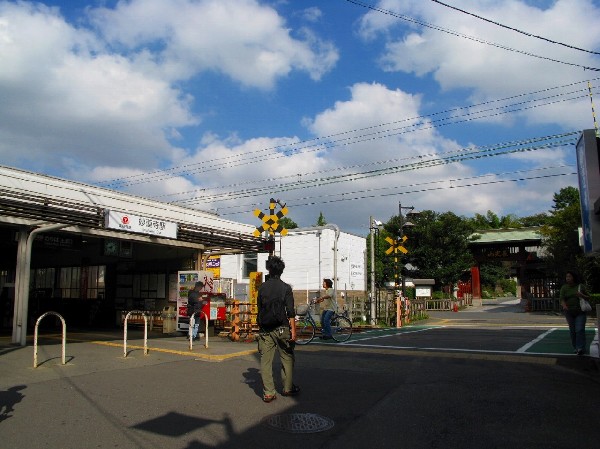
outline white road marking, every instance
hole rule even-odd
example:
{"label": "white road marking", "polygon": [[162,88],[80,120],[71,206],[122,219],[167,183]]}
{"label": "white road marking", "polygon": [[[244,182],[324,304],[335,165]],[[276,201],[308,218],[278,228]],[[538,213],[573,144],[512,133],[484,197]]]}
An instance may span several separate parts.
{"label": "white road marking", "polygon": [[550,329],[533,340],[529,342],[520,348],[515,352],[519,353],[523,353],[525,352],[531,347],[538,342],[542,340],[548,336],[548,335],[557,330],[557,328],[554,328]]}

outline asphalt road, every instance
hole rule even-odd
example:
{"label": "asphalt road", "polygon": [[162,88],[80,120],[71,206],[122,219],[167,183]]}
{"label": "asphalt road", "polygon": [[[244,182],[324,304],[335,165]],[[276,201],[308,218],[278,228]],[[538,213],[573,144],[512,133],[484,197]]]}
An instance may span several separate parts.
{"label": "asphalt road", "polygon": [[133,331],[130,354],[125,358],[117,334],[71,337],[67,346],[67,365],[60,364],[60,348],[55,337],[43,339],[39,351],[40,367],[32,368],[32,347],[18,348],[0,343],[0,448],[168,448],[172,449],[231,448],[474,448],[598,448],[600,441],[600,373],[593,359],[555,351],[565,342],[558,339],[546,353],[526,345],[547,332],[560,337],[562,317],[522,314],[507,309],[493,312],[490,305],[475,312],[440,312],[425,323],[396,330],[365,332],[354,335],[348,345],[317,343],[298,348],[294,381],[303,388],[300,397],[281,397],[269,404],[262,403],[259,364],[254,344],[211,339],[209,349],[199,346],[188,352],[183,337],[154,338],[148,355],[144,355]]}

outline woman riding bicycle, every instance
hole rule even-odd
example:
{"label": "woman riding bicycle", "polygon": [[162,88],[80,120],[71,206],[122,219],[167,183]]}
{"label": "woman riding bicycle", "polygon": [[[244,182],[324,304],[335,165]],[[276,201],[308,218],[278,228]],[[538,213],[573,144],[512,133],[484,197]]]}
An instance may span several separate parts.
{"label": "woman riding bicycle", "polygon": [[322,307],[321,322],[323,329],[322,339],[327,340],[332,339],[331,319],[337,309],[337,302],[334,294],[333,283],[332,279],[323,279],[324,295],[315,299],[316,304],[324,302]]}

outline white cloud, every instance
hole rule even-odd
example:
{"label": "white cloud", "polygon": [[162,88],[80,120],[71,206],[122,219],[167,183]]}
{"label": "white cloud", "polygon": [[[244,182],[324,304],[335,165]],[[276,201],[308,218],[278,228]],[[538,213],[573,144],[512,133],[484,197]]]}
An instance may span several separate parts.
{"label": "white cloud", "polygon": [[17,164],[28,160],[36,168],[61,166],[63,160],[85,156],[88,167],[100,164],[134,164],[144,167],[154,166],[170,146],[162,132],[162,128],[168,126],[184,126],[197,122],[189,110],[189,99],[163,81],[138,71],[122,56],[103,52],[103,43],[88,32],[79,30],[66,23],[56,10],[41,5],[0,3],[0,36],[5,45],[0,47],[0,97],[4,98],[0,112],[0,128],[4,137],[0,142],[0,155],[5,163]]}
{"label": "white cloud", "polygon": [[333,67],[338,58],[336,49],[331,43],[325,42],[308,32],[304,32],[303,40],[293,39],[284,20],[276,11],[253,0],[174,0],[167,2],[159,0],[134,0],[127,3],[119,3],[115,9],[98,9],[93,12],[94,23],[111,43],[122,45],[134,52],[143,49],[152,51],[154,59],[166,78],[173,80],[186,79],[199,72],[207,70],[217,71],[244,85],[266,89],[272,88],[278,79],[287,75],[294,70],[306,71],[314,79],[318,79]]}
{"label": "white cloud", "polygon": [[[585,71],[580,67],[548,61],[523,54],[527,53],[587,67],[600,67],[600,61],[598,57],[508,30],[431,2],[387,0],[378,3],[378,7],[415,20],[480,40],[501,45],[516,51],[510,51],[488,45],[374,11],[367,13],[361,21],[361,34],[369,39],[381,34],[387,41],[386,50],[381,56],[382,67],[387,70],[411,73],[421,76],[431,73],[443,90],[469,89],[471,100],[475,103],[507,96],[517,92],[535,91],[542,88],[585,79]],[[600,10],[591,0],[558,0],[545,9],[514,0],[489,1],[477,0],[460,6],[471,12],[514,28],[585,49],[597,49],[600,45],[600,29],[596,23]],[[585,98],[516,114],[533,123],[558,123],[578,129],[590,113],[584,106]]]}
{"label": "white cloud", "polygon": [[[486,176],[487,184],[471,189],[457,187],[460,178],[471,179],[496,169],[465,162],[420,169],[407,169],[388,176],[356,177],[350,182],[330,184],[328,178],[418,163],[462,148],[436,120],[422,117],[439,96],[459,90],[474,104],[572,81],[574,70],[517,55],[409,24],[384,14],[367,13],[362,23],[363,36],[370,38],[363,49],[357,41],[342,42],[348,51],[379,50],[385,74],[350,55],[337,72],[338,45],[315,32],[333,17],[327,6],[292,11],[289,23],[283,14],[296,6],[279,4],[281,12],[255,0],[134,0],[117,2],[115,8],[86,9],[88,15],[70,24],[57,10],[39,4],[0,1],[0,156],[2,163],[85,181],[123,177],[133,181],[124,190],[168,200],[195,197],[198,208],[245,212],[231,218],[253,222],[247,212],[275,196],[298,205],[289,216],[301,225],[313,224],[321,210],[327,219],[355,232],[371,213],[383,221],[397,213],[397,199],[421,209],[450,210],[465,214],[533,209],[532,213],[566,181],[495,183],[500,175]],[[592,22],[559,0],[543,11],[517,1],[474,1],[472,8],[479,13],[543,35],[552,27],[572,29],[571,20],[582,20],[582,29]],[[432,2],[387,0],[378,4],[448,28],[515,46],[522,39],[449,11]],[[591,116],[586,92],[578,100],[485,119],[502,123],[503,129],[558,122],[563,127],[586,128]],[[522,164],[529,169],[569,159],[567,151],[560,149],[498,158],[498,165]],[[590,27],[567,34],[570,42],[585,47],[597,47],[599,30]],[[194,83],[205,76],[230,90],[195,90]],[[321,187],[292,190],[286,183],[319,179]],[[225,191],[241,193],[234,201],[210,199],[208,195]],[[274,131],[254,131],[242,121],[272,123]],[[235,117],[218,117],[222,100],[225,110],[241,110]],[[305,130],[316,139],[308,142],[296,123],[303,114]],[[260,117],[252,117],[254,102],[261,102]],[[478,142],[477,136],[465,135],[460,140]],[[528,50],[538,53],[537,43],[528,43]],[[594,62],[592,57],[577,54],[577,59]],[[290,156],[285,149],[306,149]],[[591,4],[584,0],[572,0],[581,7]],[[135,183],[138,178],[152,178],[152,182]],[[529,14],[529,22],[519,22],[522,14]],[[414,84],[413,72],[423,78]],[[568,58],[557,50],[553,57]],[[331,31],[332,40],[343,35]]]}
{"label": "white cloud", "polygon": [[246,85],[267,89],[293,70],[306,72],[316,80],[334,65],[337,59],[336,49],[307,30],[302,31],[302,40],[292,38],[283,19],[273,10],[252,0],[232,1],[205,1],[177,0],[171,1],[135,1],[119,2],[115,9],[88,9],[99,33],[67,23],[58,10],[41,4],[0,2],[0,96],[3,100],[0,109],[0,156],[6,165],[28,165],[30,169],[54,172],[65,169],[67,175],[83,180],[94,167],[131,167],[146,170],[168,163],[178,164],[170,158],[178,151],[168,139],[180,139],[181,129],[199,123],[201,118],[192,111],[193,103],[203,101],[182,91],[175,81],[193,76],[204,70],[217,70]]}

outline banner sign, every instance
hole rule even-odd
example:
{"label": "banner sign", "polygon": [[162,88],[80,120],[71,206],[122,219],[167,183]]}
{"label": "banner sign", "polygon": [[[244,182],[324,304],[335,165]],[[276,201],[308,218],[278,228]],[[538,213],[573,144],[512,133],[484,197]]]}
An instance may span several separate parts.
{"label": "banner sign", "polygon": [[105,221],[106,228],[156,236],[177,239],[177,223],[169,222],[163,220],[114,211],[106,210]]}

